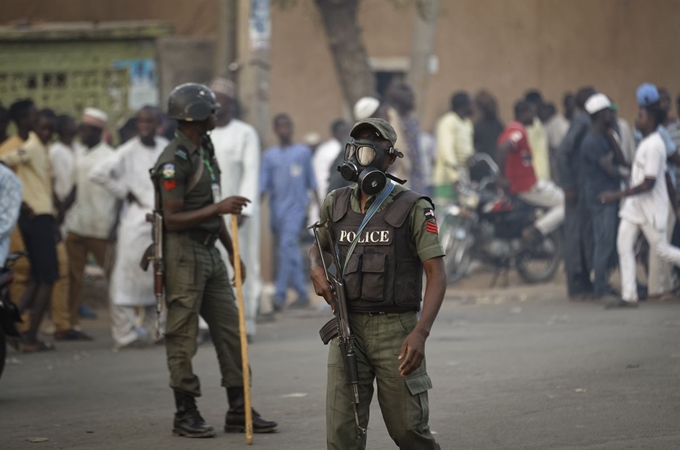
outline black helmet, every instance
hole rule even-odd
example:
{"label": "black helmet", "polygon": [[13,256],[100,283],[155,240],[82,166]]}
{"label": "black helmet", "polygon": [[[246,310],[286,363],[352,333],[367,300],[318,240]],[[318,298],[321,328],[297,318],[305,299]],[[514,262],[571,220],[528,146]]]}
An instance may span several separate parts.
{"label": "black helmet", "polygon": [[186,83],[176,87],[169,95],[168,104],[168,118],[184,121],[202,121],[208,119],[211,113],[222,106],[218,103],[214,94],[207,86],[196,83]]}

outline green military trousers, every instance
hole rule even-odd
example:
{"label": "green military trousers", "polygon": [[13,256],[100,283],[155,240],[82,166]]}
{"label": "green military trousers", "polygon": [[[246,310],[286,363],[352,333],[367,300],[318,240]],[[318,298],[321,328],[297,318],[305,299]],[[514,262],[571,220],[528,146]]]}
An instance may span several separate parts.
{"label": "green military trousers", "polygon": [[[418,320],[415,312],[375,315],[350,313],[350,326],[357,343],[357,361],[359,376],[359,417],[362,427],[366,428],[369,420],[369,407],[374,393],[374,378],[377,382],[378,400],[387,429],[391,437],[401,450],[441,450],[429,429],[429,408],[427,391],[432,388],[432,382],[426,372],[425,362],[414,372],[405,378],[400,376],[398,367],[402,363],[398,359],[403,341],[416,325]],[[351,390],[347,382],[339,343],[337,337],[330,342],[328,365],[326,418],[327,426],[327,449],[332,450],[362,450],[366,448],[366,435],[358,438],[354,419]]]}
{"label": "green military trousers", "polygon": [[190,239],[187,233],[168,233],[165,238],[166,274],[166,295],[168,312],[165,335],[168,367],[170,372],[170,388],[197,397],[201,395],[199,378],[192,371],[192,357],[196,355],[199,313],[208,324],[213,343],[216,350],[222,377],[222,387],[243,387],[241,352],[239,330],[238,311],[228,273],[218,249],[213,246],[206,246]]}

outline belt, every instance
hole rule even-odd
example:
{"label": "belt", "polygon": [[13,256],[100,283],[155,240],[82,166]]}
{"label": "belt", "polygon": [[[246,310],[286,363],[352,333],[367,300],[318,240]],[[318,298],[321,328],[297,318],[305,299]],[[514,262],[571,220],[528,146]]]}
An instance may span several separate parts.
{"label": "belt", "polygon": [[418,312],[414,309],[396,308],[393,311],[392,309],[385,311],[372,311],[358,310],[360,311],[352,310],[349,311],[350,314],[358,314],[370,316],[377,316],[391,314],[399,314],[411,312]]}
{"label": "belt", "polygon": [[203,245],[207,247],[213,247],[219,236],[218,234],[209,232],[205,230],[197,229],[192,229],[194,230],[189,230],[188,234],[190,239]]}

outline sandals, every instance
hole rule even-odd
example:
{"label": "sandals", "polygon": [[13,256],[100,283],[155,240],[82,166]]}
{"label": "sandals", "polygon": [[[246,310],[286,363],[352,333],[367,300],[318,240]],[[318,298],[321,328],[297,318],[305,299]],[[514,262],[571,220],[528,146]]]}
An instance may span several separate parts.
{"label": "sandals", "polygon": [[25,353],[34,353],[38,352],[51,351],[55,350],[54,345],[50,343],[46,343],[42,341],[37,342],[32,344],[26,343],[20,343],[19,348],[20,352]]}
{"label": "sandals", "polygon": [[88,335],[81,331],[70,329],[71,330],[59,331],[54,332],[54,339],[58,341],[91,341],[94,339]]}

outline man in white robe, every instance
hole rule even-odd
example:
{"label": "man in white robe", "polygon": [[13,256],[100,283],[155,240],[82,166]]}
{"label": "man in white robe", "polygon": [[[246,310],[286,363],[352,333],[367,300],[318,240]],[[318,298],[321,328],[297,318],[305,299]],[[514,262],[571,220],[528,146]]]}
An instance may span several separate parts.
{"label": "man in white robe", "polygon": [[[262,282],[260,272],[260,212],[259,179],[261,151],[258,136],[253,127],[233,117],[233,102],[235,98],[235,86],[228,79],[216,78],[210,86],[222,106],[217,115],[217,127],[210,133],[215,150],[215,155],[221,171],[221,200],[234,195],[246,197],[251,201],[243,210],[239,220],[239,242],[242,259],[246,268],[247,277],[244,286],[244,298],[247,335],[251,338],[256,334],[256,319],[262,292]],[[233,275],[226,250],[219,243],[218,245],[226,265]],[[272,309],[271,304],[262,306],[260,313],[269,313]],[[226,223],[230,228],[231,216],[225,216]]]}
{"label": "man in white robe", "polygon": [[110,280],[110,305],[112,321],[112,333],[115,348],[133,347],[149,343],[154,339],[155,311],[154,280],[152,271],[144,272],[138,265],[145,251],[152,242],[152,225],[146,221],[146,215],[154,209],[154,189],[149,172],[168,143],[167,139],[155,135],[155,130],[158,123],[158,113],[154,108],[144,107],[137,113],[137,125],[138,135],[118,148],[114,155],[95,166],[90,173],[90,179],[106,188],[120,200],[124,202],[118,227],[117,256]]}
{"label": "man in white robe", "polygon": [[[318,198],[322,199],[327,196],[331,173],[337,169],[333,165],[339,154],[344,152],[344,148],[349,136],[349,126],[343,119],[338,119],[332,123],[330,129],[332,137],[319,146],[313,156],[312,163],[317,183],[317,192]],[[319,212],[314,202],[310,202],[310,212],[309,225],[316,223],[319,219]]]}

